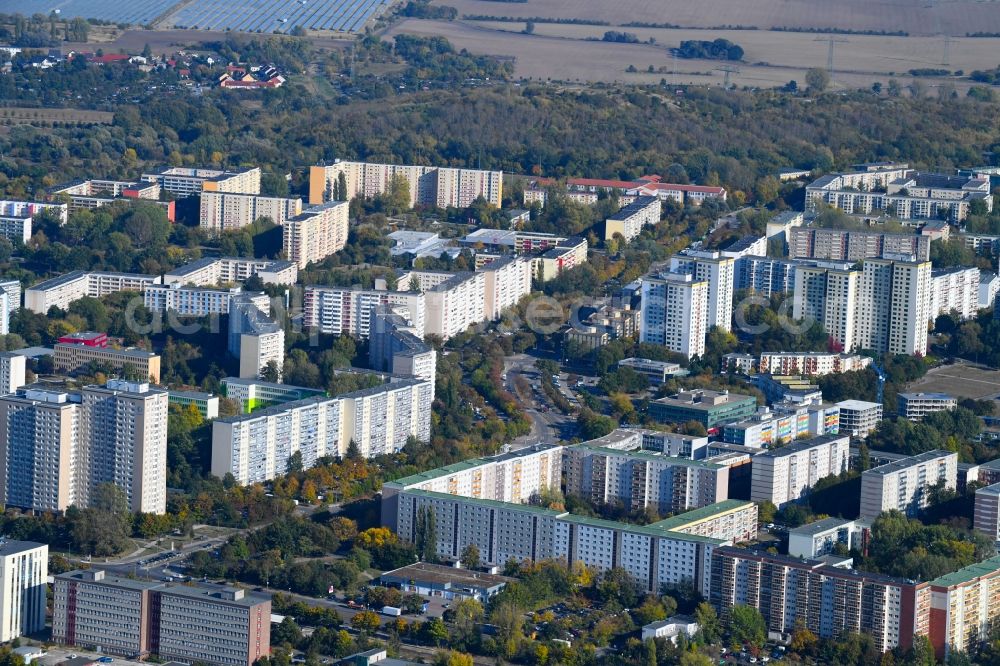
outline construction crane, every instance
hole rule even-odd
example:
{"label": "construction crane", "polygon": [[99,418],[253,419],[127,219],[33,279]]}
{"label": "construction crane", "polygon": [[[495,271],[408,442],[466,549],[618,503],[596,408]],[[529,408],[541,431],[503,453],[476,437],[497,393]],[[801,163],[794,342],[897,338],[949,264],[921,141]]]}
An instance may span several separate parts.
{"label": "construction crane", "polygon": [[725,73],[724,82],[724,89],[730,89],[730,74],[739,74],[741,70],[737,67],[729,65],[725,65],[717,68],[715,67],[716,71],[721,71]]}
{"label": "construction crane", "polygon": [[873,359],[872,366],[877,375],[877,398],[876,402],[880,405],[883,404],[884,394],[884,387],[886,379],[886,376],[884,371],[877,359]]}
{"label": "construction crane", "polygon": [[827,70],[832,78],[833,77],[834,63],[834,49],[836,43],[849,43],[848,39],[835,37],[832,35],[828,37],[818,37],[813,41],[822,42],[828,42]]}

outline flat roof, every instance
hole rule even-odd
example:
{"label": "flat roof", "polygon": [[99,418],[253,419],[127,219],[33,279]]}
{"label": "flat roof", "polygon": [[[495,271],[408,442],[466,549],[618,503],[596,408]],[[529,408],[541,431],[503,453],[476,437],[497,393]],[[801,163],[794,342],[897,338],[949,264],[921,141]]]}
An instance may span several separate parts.
{"label": "flat roof", "polygon": [[613,449],[592,444],[591,442],[583,442],[570,447],[590,450],[607,455],[616,455],[633,459],[664,463],[677,466],[716,470],[721,469],[722,466],[700,460],[669,456],[659,453],[639,449],[631,450]]}
{"label": "flat roof", "polygon": [[948,400],[956,400],[956,398],[948,394],[942,393],[936,393],[930,392],[928,393],[918,392],[912,393],[899,393],[897,396],[908,400],[919,399]]}
{"label": "flat roof", "polygon": [[514,578],[453,567],[423,562],[419,562],[388,571],[383,573],[380,578],[392,578],[440,584],[450,584],[458,586],[491,588],[513,582]]}
{"label": "flat roof", "polygon": [[905,469],[921,463],[941,458],[945,458],[951,456],[958,456],[953,452],[938,449],[924,452],[916,455],[896,460],[874,468],[865,471],[863,474],[882,475],[891,473]]}
{"label": "flat roof", "polygon": [[701,522],[753,506],[753,502],[734,499],[728,499],[716,503],[691,510],[651,524],[650,527],[656,527],[672,531],[696,523]]}
{"label": "flat roof", "polygon": [[849,519],[845,519],[834,517],[829,517],[788,530],[790,534],[814,536],[818,534],[850,524],[852,524],[856,521]]}
{"label": "flat roof", "polygon": [[950,587],[974,581],[979,578],[997,573],[1000,568],[1000,556],[996,556],[944,575],[929,582],[933,586]]}
{"label": "flat roof", "polygon": [[45,544],[29,541],[10,540],[6,539],[0,539],[0,556],[11,555],[43,547]]}
{"label": "flat roof", "polygon": [[544,446],[521,449],[493,456],[469,459],[441,467],[400,478],[386,483],[391,483],[403,486],[415,485],[487,464],[497,463],[526,456],[531,454],[558,449],[562,449],[562,445],[553,444]]}
{"label": "flat roof", "polygon": [[95,353],[117,354],[138,359],[148,359],[159,356],[156,353],[134,348],[119,349],[108,347],[94,347],[83,344],[75,343],[63,343],[57,342],[54,346],[55,349],[61,348],[68,349],[84,350]]}
{"label": "flat roof", "polygon": [[570,515],[565,512],[534,505],[508,502],[479,498],[475,498],[464,496],[412,488],[408,488],[405,492],[412,495],[476,504],[505,510],[522,511],[542,515],[547,515],[554,518]]}
{"label": "flat roof", "polygon": [[860,411],[880,407],[882,406],[878,403],[852,399],[841,401],[835,404],[842,409],[848,409]]}
{"label": "flat roof", "polygon": [[766,450],[758,456],[773,458],[783,457],[789,455],[810,449],[817,446],[843,440],[849,442],[850,436],[837,434],[835,435],[825,435],[804,439],[796,440],[784,446]]}

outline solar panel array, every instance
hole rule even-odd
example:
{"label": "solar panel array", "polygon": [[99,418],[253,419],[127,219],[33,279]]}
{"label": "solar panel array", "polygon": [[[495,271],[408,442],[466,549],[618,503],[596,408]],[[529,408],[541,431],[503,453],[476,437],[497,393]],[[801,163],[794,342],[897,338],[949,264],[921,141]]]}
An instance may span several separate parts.
{"label": "solar panel array", "polygon": [[[172,27],[208,30],[225,30],[268,33],[287,33],[297,26],[308,29],[353,32],[360,31],[371,18],[392,4],[393,0],[194,0],[167,18]],[[38,13],[47,16],[57,10],[61,18],[81,17],[139,25],[145,25],[166,14],[180,0],[37,0],[0,0],[0,11],[7,13],[18,13],[28,16]]]}
{"label": "solar panel array", "polygon": [[353,32],[361,30],[367,21],[393,1],[390,0],[199,0],[184,7],[172,17],[171,21],[177,28],[194,28],[208,30],[225,30],[268,33],[275,32],[287,33],[297,26],[308,29]]}
{"label": "solar panel array", "polygon": [[126,3],[119,0],[1,0],[0,11],[11,14],[19,14],[30,16],[37,13],[47,16],[53,11],[57,11],[60,18],[66,19],[78,17],[138,25],[148,24],[177,4],[177,0],[130,0]]}

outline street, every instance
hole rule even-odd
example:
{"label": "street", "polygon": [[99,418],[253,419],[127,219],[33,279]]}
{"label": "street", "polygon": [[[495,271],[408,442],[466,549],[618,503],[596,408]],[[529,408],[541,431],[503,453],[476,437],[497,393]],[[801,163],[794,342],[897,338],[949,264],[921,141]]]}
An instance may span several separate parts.
{"label": "street", "polygon": [[[518,398],[525,412],[532,422],[532,431],[527,435],[519,438],[512,442],[510,448],[514,450],[525,448],[539,444],[554,444],[569,438],[574,424],[573,417],[562,414],[552,405],[540,404],[544,399],[537,391],[526,401],[522,401],[514,383],[518,376],[522,376],[533,386],[538,383],[539,373],[534,366],[536,359],[526,354],[517,354],[506,358],[504,363],[505,389]],[[576,402],[575,395],[571,401]],[[564,380],[559,384],[565,384]]]}

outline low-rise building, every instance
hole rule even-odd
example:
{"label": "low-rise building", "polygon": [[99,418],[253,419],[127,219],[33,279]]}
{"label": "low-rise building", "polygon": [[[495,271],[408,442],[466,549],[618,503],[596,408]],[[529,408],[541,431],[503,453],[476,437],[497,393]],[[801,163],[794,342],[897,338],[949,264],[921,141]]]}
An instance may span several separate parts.
{"label": "low-rise building", "polygon": [[404,593],[421,595],[451,601],[466,599],[472,599],[484,604],[503,590],[507,584],[516,580],[509,577],[423,562],[417,562],[382,574],[379,578],[379,583],[384,586],[397,588]]}
{"label": "low-rise building", "polygon": [[807,436],[835,435],[839,433],[839,408],[832,405],[812,404],[780,403],[772,409],[761,407],[755,415],[749,419],[727,424],[723,428],[723,440],[728,443],[755,448],[767,448],[788,443]]}
{"label": "low-rise building", "polygon": [[862,519],[873,520],[885,511],[894,510],[913,516],[930,504],[931,489],[955,490],[957,486],[957,453],[934,449],[864,471],[862,475],[860,515]]}
{"label": "low-rise building", "polygon": [[761,352],[758,364],[758,371],[762,373],[770,373],[776,375],[800,375],[818,376],[863,370],[871,365],[872,361],[871,357],[854,354],[827,352]]}
{"label": "low-rise building", "polygon": [[721,392],[698,389],[682,391],[674,396],[658,399],[650,402],[649,413],[654,420],[667,423],[686,423],[690,421],[698,421],[708,430],[713,430],[728,423],[735,422],[750,417],[756,412],[757,406],[756,397],[727,392]]}
{"label": "low-rise building", "polygon": [[602,347],[615,340],[635,337],[639,329],[640,311],[627,308],[617,308],[605,305],[599,308],[587,317],[584,322],[571,322],[570,328],[564,333],[567,344],[571,342],[577,345],[584,350],[592,350]]}
{"label": "low-rise building", "polygon": [[544,282],[556,278],[565,271],[584,264],[587,260],[588,244],[586,238],[572,237],[557,242],[554,246],[546,250],[539,256],[534,258],[532,262],[533,278],[540,282]]}
{"label": "low-rise building", "polygon": [[838,402],[836,406],[840,409],[839,426],[840,432],[855,437],[862,438],[866,437],[877,428],[883,417],[883,406],[878,403],[852,399]]}
{"label": "low-rise building", "polygon": [[677,375],[681,374],[681,369],[680,364],[643,358],[630,357],[625,359],[620,360],[617,364],[617,368],[628,368],[639,374],[645,376],[653,384],[660,384]]}
{"label": "low-rise building", "polygon": [[897,415],[912,421],[920,421],[928,414],[934,412],[955,409],[958,404],[957,399],[944,393],[900,393],[897,397],[898,402]]}
{"label": "low-rise building", "polygon": [[660,638],[665,639],[676,645],[678,636],[683,635],[692,640],[700,629],[700,625],[691,617],[683,615],[676,615],[664,620],[652,622],[642,627],[641,638],[643,642]]}
{"label": "low-rise building", "polygon": [[126,376],[155,384],[160,382],[161,357],[152,352],[134,348],[121,349],[106,347],[92,347],[80,344],[55,343],[53,366],[65,372],[74,373],[84,369],[91,363],[101,366],[105,366]]}
{"label": "low-rise building", "polygon": [[303,400],[307,398],[326,395],[325,390],[287,384],[270,382],[248,378],[227,377],[221,381],[221,391],[223,396],[235,401],[239,404],[240,412],[248,414],[258,409],[288,402]]}
{"label": "low-rise building", "polygon": [[168,396],[168,401],[171,405],[175,404],[185,408],[193,404],[204,420],[210,420],[219,417],[219,410],[220,398],[210,393],[194,391],[175,390],[171,389]]}

